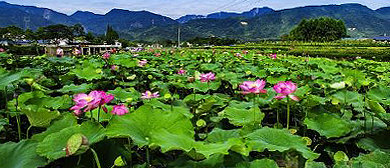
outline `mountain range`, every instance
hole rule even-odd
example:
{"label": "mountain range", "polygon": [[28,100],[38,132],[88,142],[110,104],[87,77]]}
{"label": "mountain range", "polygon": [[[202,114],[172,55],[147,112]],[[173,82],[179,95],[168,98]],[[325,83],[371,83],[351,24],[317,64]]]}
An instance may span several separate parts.
{"label": "mountain range", "polygon": [[29,28],[35,30],[40,27],[55,24],[73,25],[78,23],[82,24],[86,31],[92,32],[96,34],[102,34],[105,32],[107,25],[111,26],[119,33],[121,37],[133,40],[144,40],[148,41],[167,40],[173,40],[177,39],[177,33],[179,26],[181,30],[181,36],[183,40],[198,37],[208,37],[212,36],[228,38],[234,38],[248,40],[257,40],[271,38],[277,38],[284,34],[286,34],[303,19],[317,18],[325,16],[343,20],[349,29],[348,34],[353,37],[365,37],[380,36],[386,34],[390,34],[390,7],[385,7],[373,10],[363,5],[354,3],[349,4],[333,5],[309,6],[278,10],[274,10],[268,7],[258,8],[253,8],[252,10],[240,13],[226,12],[218,12],[205,15],[186,15],[175,20],[168,17],[146,11],[132,11],[121,9],[114,9],[103,15],[85,11],[78,11],[71,15],[63,14],[47,8],[41,8],[33,6],[27,6],[12,4],[0,0],[0,27],[15,25],[25,29]]}

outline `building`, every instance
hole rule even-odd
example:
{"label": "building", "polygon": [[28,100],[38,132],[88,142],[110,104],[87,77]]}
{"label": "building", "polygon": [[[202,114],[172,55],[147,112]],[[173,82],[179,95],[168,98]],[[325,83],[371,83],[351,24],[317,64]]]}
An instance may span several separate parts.
{"label": "building", "polygon": [[65,56],[69,56],[72,55],[72,52],[74,48],[78,48],[80,50],[82,55],[100,55],[108,51],[110,51],[114,49],[118,51],[122,48],[122,44],[118,42],[117,41],[114,45],[110,45],[104,44],[100,45],[88,44],[78,44],[80,45],[75,44],[69,45],[65,43],[60,43],[60,45],[44,45],[45,47],[45,54],[49,56],[55,56],[56,54],[57,47],[59,47],[63,49],[64,53]]}

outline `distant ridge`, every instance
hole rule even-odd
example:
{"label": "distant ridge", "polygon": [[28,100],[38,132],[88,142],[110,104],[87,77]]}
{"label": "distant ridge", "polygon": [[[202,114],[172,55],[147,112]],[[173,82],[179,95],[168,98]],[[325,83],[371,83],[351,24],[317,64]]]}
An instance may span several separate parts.
{"label": "distant ridge", "polygon": [[349,29],[348,34],[353,37],[366,37],[381,36],[385,34],[390,34],[390,7],[385,7],[373,10],[363,5],[355,3],[351,3],[338,5],[323,5],[299,7],[280,10],[274,10],[268,7],[254,8],[252,10],[240,13],[226,12],[218,12],[209,14],[205,16],[201,15],[186,15],[175,20],[168,17],[146,11],[132,11],[121,9],[113,9],[105,14],[97,14],[87,11],[77,11],[69,16],[47,8],[42,8],[31,6],[18,5],[0,1],[0,26],[3,27],[11,25],[15,25],[25,29],[29,28],[35,30],[40,27],[55,24],[73,25],[80,22],[86,30],[98,34],[103,34],[108,24],[118,31],[121,37],[133,40],[145,40],[150,41],[173,40],[177,40],[177,34],[178,24],[181,24],[182,34],[182,40],[197,37],[207,37],[214,36],[228,38],[234,38],[246,40],[256,40],[268,38],[279,38],[281,35],[286,34],[303,19],[317,18],[325,16],[343,20]]}

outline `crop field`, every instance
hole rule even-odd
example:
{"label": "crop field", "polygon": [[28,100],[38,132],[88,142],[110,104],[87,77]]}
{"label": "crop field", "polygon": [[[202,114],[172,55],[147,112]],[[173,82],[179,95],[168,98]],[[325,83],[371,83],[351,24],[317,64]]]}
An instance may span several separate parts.
{"label": "crop field", "polygon": [[275,168],[281,167],[292,168],[386,168],[390,167],[390,130],[390,63],[360,58],[352,54],[348,60],[294,56],[271,49],[262,50],[237,48],[232,47],[215,49],[143,49],[123,53],[61,58],[45,56],[30,57],[9,55],[0,53],[0,158],[0,167],[11,168],[55,167],[68,168],[150,167],[155,168]]}
{"label": "crop field", "polygon": [[328,58],[342,60],[342,59],[347,60],[356,59],[354,58],[358,57],[371,60],[382,61],[389,61],[390,49],[390,42],[385,42],[369,40],[338,40],[340,41],[328,42],[311,42],[289,41],[274,41],[276,42],[266,41],[258,43],[252,43],[240,44],[233,46],[223,47],[225,46],[220,46],[216,47],[216,48],[229,50],[228,49],[254,50],[253,49],[272,52],[275,51],[279,54],[286,54],[288,55],[317,57]]}

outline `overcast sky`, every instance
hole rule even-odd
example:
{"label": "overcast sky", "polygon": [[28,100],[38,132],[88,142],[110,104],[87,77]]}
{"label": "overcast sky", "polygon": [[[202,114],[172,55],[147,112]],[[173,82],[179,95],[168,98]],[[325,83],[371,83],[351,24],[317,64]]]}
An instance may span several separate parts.
{"label": "overcast sky", "polygon": [[341,4],[344,3],[359,3],[367,6],[373,9],[390,6],[390,0],[164,0],[166,1],[160,0],[6,0],[6,2],[23,5],[29,5],[48,8],[67,14],[71,14],[78,10],[89,11],[100,14],[105,14],[113,8],[118,8],[136,11],[141,10],[145,10],[149,11],[176,19],[181,16],[188,14],[201,14],[203,15],[219,11],[229,11],[240,12],[249,10],[255,7],[260,7],[267,6],[274,9],[283,9],[309,5]]}

